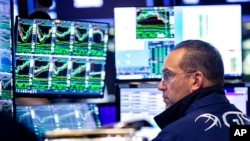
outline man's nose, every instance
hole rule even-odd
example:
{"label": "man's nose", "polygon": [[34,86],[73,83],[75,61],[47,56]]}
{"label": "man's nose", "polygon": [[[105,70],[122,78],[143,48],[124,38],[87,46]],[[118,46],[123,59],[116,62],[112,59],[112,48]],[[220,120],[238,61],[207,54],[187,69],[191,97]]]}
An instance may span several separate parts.
{"label": "man's nose", "polygon": [[158,89],[161,91],[162,91],[166,90],[166,86],[164,85],[163,81],[160,81],[158,85]]}

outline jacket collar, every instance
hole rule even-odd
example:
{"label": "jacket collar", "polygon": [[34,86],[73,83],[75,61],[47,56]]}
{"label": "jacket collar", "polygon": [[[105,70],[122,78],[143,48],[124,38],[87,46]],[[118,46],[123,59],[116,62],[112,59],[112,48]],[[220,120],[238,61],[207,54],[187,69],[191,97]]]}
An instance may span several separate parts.
{"label": "jacket collar", "polygon": [[203,88],[192,93],[179,101],[175,104],[158,115],[154,117],[154,119],[160,128],[162,129],[167,125],[183,116],[190,106],[197,100],[204,97],[212,94],[213,93],[223,94],[225,95],[224,89],[221,87],[217,86],[213,86],[211,87]]}

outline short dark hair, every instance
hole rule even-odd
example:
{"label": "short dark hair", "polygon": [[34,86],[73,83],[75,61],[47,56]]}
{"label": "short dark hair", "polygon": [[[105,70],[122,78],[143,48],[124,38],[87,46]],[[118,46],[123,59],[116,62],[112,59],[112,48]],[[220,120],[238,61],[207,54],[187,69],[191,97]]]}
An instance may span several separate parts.
{"label": "short dark hair", "polygon": [[197,70],[201,71],[208,80],[214,84],[217,85],[223,86],[224,84],[224,66],[222,58],[220,52],[211,44],[207,42],[200,40],[185,40],[176,45],[174,49],[172,50],[178,50],[176,49],[184,48],[186,51],[184,55],[180,64],[180,68],[186,71],[191,70]]}
{"label": "short dark hair", "polygon": [[51,7],[52,5],[52,0],[37,0],[40,5],[44,7]]}

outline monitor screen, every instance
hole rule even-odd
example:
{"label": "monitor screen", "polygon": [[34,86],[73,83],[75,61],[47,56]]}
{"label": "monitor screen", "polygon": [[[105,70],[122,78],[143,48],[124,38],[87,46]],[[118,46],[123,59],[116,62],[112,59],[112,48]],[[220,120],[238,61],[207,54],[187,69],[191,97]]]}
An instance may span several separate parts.
{"label": "monitor screen", "polygon": [[117,111],[118,111],[118,120],[121,122],[128,122],[138,120],[145,120],[152,124],[152,128],[148,129],[142,129],[140,133],[137,134],[142,135],[148,138],[148,139],[152,139],[159,133],[160,129],[154,120],[154,117],[159,114],[165,110],[165,104],[163,101],[162,96],[162,92],[157,89],[157,85],[155,84],[146,84],[126,85],[123,84],[119,85],[119,105],[120,105]]}
{"label": "monitor screen", "polygon": [[13,101],[13,97],[12,76],[12,39],[13,19],[13,15],[12,17],[13,11],[13,5],[12,0],[0,0],[0,8],[1,6],[0,15],[1,18],[0,23],[0,73],[0,106],[1,106],[0,110],[12,115]]}
{"label": "monitor screen", "polygon": [[120,121],[124,121],[136,119],[142,119],[146,117],[152,122],[154,116],[155,116],[161,112],[165,109],[165,104],[162,99],[162,92],[161,92],[156,88],[121,88],[120,91]]}
{"label": "monitor screen", "polygon": [[242,84],[243,85],[237,84],[225,84],[224,88],[226,95],[226,96],[231,103],[233,104],[240,110],[244,113],[248,115],[249,115],[249,108],[248,110],[249,106],[248,103],[249,91],[248,87]]}
{"label": "monitor screen", "polygon": [[57,129],[95,129],[101,127],[100,123],[98,109],[96,105],[94,104],[71,103],[71,104],[67,103],[69,104],[53,104],[45,105],[23,106],[16,106],[16,118],[18,122],[22,123],[27,126],[28,126],[28,128],[35,132],[35,133],[39,139],[43,139],[44,137],[44,132],[49,131]]}
{"label": "monitor screen", "polygon": [[114,12],[115,38],[115,49],[116,79],[121,81],[128,80],[151,80],[155,79],[159,80],[161,77],[162,65],[164,61],[164,57],[173,49],[176,44],[184,40],[191,39],[200,39],[211,43],[219,50],[222,55],[225,71],[225,78],[238,78],[242,76],[242,55],[241,46],[242,42],[241,37],[242,36],[241,29],[241,5],[213,5],[205,6],[199,5],[201,6],[185,6],[163,7],[115,7]]}
{"label": "monitor screen", "polygon": [[244,82],[248,82],[249,84],[250,80],[250,66],[249,68],[250,62],[250,15],[243,15],[242,18],[243,21],[242,26],[242,31],[243,29],[242,36],[242,52],[243,56],[242,54],[243,62],[243,77],[242,77]]}
{"label": "monitor screen", "polygon": [[13,117],[14,113],[13,112],[13,104],[14,104],[12,99],[0,99],[0,111],[7,114],[8,115],[12,117]]}
{"label": "monitor screen", "polygon": [[82,21],[57,20],[37,19],[27,19],[18,17],[16,24],[17,28],[16,33],[17,37],[16,42],[16,47],[14,50],[14,65],[15,69],[14,74],[14,83],[16,96],[32,95],[37,96],[41,95],[67,97],[71,96],[90,97],[103,97],[105,81],[105,70],[107,51],[109,23]]}

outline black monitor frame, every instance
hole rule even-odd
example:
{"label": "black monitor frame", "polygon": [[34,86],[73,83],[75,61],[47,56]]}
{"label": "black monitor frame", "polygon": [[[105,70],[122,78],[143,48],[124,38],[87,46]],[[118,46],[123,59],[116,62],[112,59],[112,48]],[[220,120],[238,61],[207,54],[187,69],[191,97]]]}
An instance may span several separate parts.
{"label": "black monitor frame", "polygon": [[[14,93],[17,97],[58,97],[73,98],[77,97],[82,98],[102,98],[104,95],[106,70],[105,72],[108,40],[108,35],[109,23],[92,21],[72,20],[48,19],[30,19],[17,16],[16,19],[15,31],[16,35],[15,42],[15,47],[13,50],[13,63],[14,73],[13,77]],[[26,31],[32,26],[37,29],[31,29],[33,33],[29,43],[21,43],[23,44],[18,43],[21,34],[25,34],[20,32],[19,23],[27,22]],[[38,42],[39,40],[38,29],[40,25],[40,29],[44,28],[47,34],[49,35],[50,41]],[[18,69],[26,62],[30,62],[24,71],[18,76],[16,72],[23,69]],[[67,40],[62,38],[60,42],[59,34],[64,35],[64,33],[68,35]],[[55,68],[58,68],[57,78],[55,77],[58,81],[52,81],[55,73]],[[40,69],[41,78],[35,78],[34,74],[39,72]],[[42,70],[45,66],[46,76],[42,76],[44,72]],[[73,27],[78,29],[73,32],[72,31]],[[46,43],[45,46],[41,46],[42,43]],[[83,33],[88,36],[83,37]],[[67,30],[71,32],[62,32]],[[39,81],[44,79],[46,81]],[[78,33],[81,37],[77,36]],[[94,36],[95,34],[99,35]],[[73,83],[69,83],[73,81]],[[68,85],[73,84],[75,85]]]}

